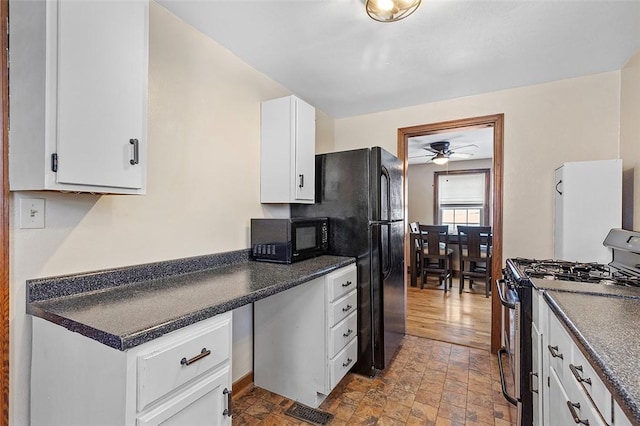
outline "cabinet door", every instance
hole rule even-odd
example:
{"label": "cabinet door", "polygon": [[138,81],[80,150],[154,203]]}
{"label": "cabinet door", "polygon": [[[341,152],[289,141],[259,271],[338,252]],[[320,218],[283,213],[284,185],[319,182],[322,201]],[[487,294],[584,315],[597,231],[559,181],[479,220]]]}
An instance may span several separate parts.
{"label": "cabinet door", "polygon": [[567,405],[568,397],[555,370],[551,367],[549,374],[549,420],[551,426],[565,426],[574,424],[573,418]]}
{"label": "cabinet door", "polygon": [[[146,142],[148,7],[146,2],[138,0],[114,1],[95,0],[91,1],[59,1],[58,6],[58,63],[57,148],[58,160],[57,183],[139,189],[143,187],[144,150]],[[134,153],[136,146],[129,141],[136,140],[138,153]],[[140,164],[131,164],[136,156]]]}
{"label": "cabinet door", "polygon": [[315,108],[296,98],[295,125],[296,127],[295,132],[296,136],[295,145],[295,183],[296,181],[295,196],[296,200],[314,200],[315,186]]}
{"label": "cabinet door", "polygon": [[223,426],[231,425],[231,418],[225,410],[229,410],[228,401],[231,397],[224,391],[231,390],[231,378],[230,367],[227,365],[191,386],[174,398],[151,411],[138,417],[137,426],[155,426],[159,425],[168,426],[200,425]]}
{"label": "cabinet door", "polygon": [[544,389],[542,385],[543,381],[542,364],[542,336],[535,323],[532,323],[532,370],[530,380],[532,392],[533,392],[533,425],[541,425],[543,405],[543,398],[542,394]]}

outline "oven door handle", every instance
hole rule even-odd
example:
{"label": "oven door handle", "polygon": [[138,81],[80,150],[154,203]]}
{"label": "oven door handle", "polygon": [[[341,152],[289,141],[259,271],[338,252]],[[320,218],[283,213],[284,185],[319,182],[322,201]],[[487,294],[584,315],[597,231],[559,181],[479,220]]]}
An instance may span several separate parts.
{"label": "oven door handle", "polygon": [[496,279],[496,284],[501,304],[506,307],[510,309],[516,309],[516,304],[508,301],[506,299],[504,296],[503,289],[502,290],[503,285],[506,285],[506,281],[503,279],[498,279],[497,281]]}
{"label": "oven door handle", "polygon": [[510,395],[507,390],[505,378],[503,369],[502,358],[502,354],[508,354],[507,348],[503,347],[498,350],[497,354],[502,391],[503,394],[506,400],[513,405],[516,406],[518,405],[519,401],[518,399]]}

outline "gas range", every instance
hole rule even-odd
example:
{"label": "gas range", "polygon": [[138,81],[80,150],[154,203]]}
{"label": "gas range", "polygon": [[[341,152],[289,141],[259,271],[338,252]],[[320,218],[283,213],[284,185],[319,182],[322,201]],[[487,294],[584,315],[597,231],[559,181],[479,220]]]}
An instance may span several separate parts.
{"label": "gas range", "polygon": [[545,287],[551,284],[541,284],[541,280],[569,281],[569,282],[638,288],[640,292],[640,233],[618,229],[612,229],[602,244],[611,249],[613,261],[608,264],[565,261],[565,260],[514,258],[508,259],[506,263],[505,276],[522,285],[538,284]]}
{"label": "gas range", "polygon": [[516,274],[521,278],[525,277],[536,279],[556,280],[608,285],[616,285],[630,287],[640,287],[640,275],[634,275],[624,270],[621,270],[609,264],[572,262],[560,260],[543,260],[520,258],[509,259],[509,261],[518,271]]}

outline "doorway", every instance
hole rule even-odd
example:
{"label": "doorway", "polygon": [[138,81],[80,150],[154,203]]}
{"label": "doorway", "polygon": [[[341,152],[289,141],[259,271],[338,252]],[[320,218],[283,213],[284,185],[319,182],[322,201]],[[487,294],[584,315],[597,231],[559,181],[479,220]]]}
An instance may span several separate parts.
{"label": "doorway", "polygon": [[[454,132],[491,128],[493,132],[493,156],[492,160],[493,180],[491,197],[492,201],[491,212],[493,232],[493,254],[491,267],[492,275],[490,306],[490,351],[496,353],[500,346],[500,302],[495,289],[495,279],[500,277],[502,261],[502,201],[503,179],[503,131],[504,114],[494,114],[496,115],[483,116],[443,122],[427,124],[398,129],[398,156],[403,162],[405,206],[405,220],[408,224],[408,203],[409,195],[407,181],[407,177],[409,161],[409,139],[425,135],[435,135]],[[409,260],[409,239],[405,241],[405,259]]]}

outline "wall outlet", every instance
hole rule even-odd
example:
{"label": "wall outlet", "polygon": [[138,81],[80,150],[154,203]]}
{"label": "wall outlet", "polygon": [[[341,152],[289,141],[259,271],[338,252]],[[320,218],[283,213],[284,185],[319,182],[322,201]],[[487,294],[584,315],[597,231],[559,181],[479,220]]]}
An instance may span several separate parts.
{"label": "wall outlet", "polygon": [[20,229],[30,229],[45,228],[45,199],[36,199],[24,198],[20,200]]}

